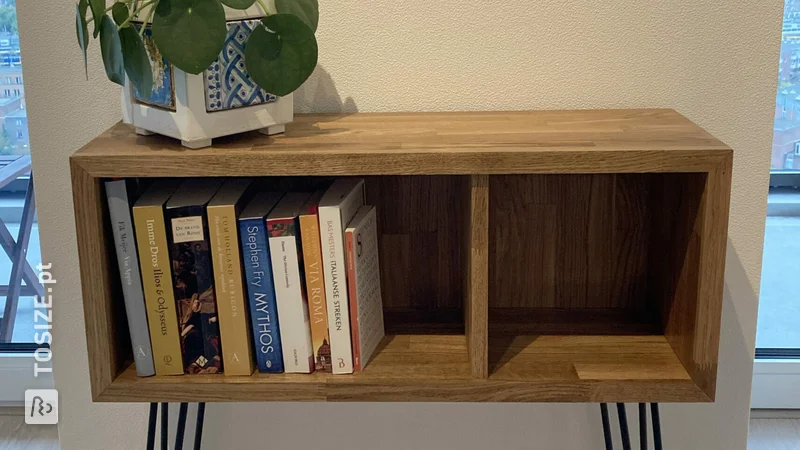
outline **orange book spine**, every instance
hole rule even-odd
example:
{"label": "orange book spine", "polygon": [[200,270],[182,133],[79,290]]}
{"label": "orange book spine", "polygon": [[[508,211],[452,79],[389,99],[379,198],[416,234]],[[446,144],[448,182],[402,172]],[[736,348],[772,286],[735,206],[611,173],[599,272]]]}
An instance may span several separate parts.
{"label": "orange book spine", "polygon": [[354,242],[354,232],[346,232],[346,239],[345,243],[347,263],[347,274],[349,298],[350,321],[353,356],[353,366],[354,372],[361,372],[360,343],[359,335],[358,312],[357,285],[356,281]]}
{"label": "orange book spine", "polygon": [[325,288],[323,272],[319,222],[318,215],[314,213],[300,216],[301,237],[307,295],[309,300],[311,331],[315,370],[328,372],[332,372],[332,365]]}

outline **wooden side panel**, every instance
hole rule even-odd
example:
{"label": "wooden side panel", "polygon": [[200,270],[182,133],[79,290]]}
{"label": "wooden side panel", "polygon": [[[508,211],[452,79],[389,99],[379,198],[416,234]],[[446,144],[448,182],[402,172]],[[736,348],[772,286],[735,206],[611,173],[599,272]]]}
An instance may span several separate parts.
{"label": "wooden side panel", "polygon": [[492,231],[490,246],[490,299],[492,308],[540,308],[590,309],[617,308],[644,310],[643,296],[647,281],[647,239],[646,174],[600,174],[596,175],[512,175],[491,177],[490,204]]}
{"label": "wooden side panel", "polygon": [[726,246],[731,173],[731,158],[726,158],[717,168],[706,174],[665,174],[653,179],[651,207],[659,212],[652,217],[650,234],[653,247],[650,256],[650,295],[659,305],[665,336],[696,384],[713,400],[715,394]]}
{"label": "wooden side panel", "polygon": [[113,305],[123,306],[113,247],[109,242],[111,231],[107,226],[104,192],[99,179],[91,177],[75,161],[71,160],[73,198],[83,298],[83,302],[92,396],[96,400],[122,370],[130,350],[127,325],[124,321],[124,313],[121,308],[115,309]]}
{"label": "wooden side panel", "polygon": [[695,327],[699,268],[698,263],[699,237],[695,232],[701,197],[706,181],[706,174],[663,174],[651,178],[651,206],[655,212],[651,218],[650,230],[651,250],[649,254],[649,296],[654,302],[661,318],[666,338],[691,375],[692,331]]}
{"label": "wooden side panel", "polygon": [[377,205],[380,248],[380,263],[383,301],[385,310],[428,312],[445,310],[460,311],[463,306],[463,287],[462,250],[466,227],[461,221],[461,202],[467,194],[463,187],[463,176],[386,176],[366,178],[367,203]]}
{"label": "wooden side panel", "polygon": [[693,357],[694,373],[690,372],[698,386],[713,400],[715,399],[723,296],[731,184],[733,159],[730,155],[708,174],[701,202],[702,226],[698,230],[702,237],[700,246],[699,265],[701,274],[697,295],[696,328],[693,335]]}
{"label": "wooden side panel", "polygon": [[469,180],[469,207],[465,210],[469,213],[466,222],[469,228],[467,245],[465,306],[464,310],[467,341],[467,348],[472,376],[480,378],[488,377],[488,290],[489,280],[488,276],[489,258],[489,177],[485,175],[472,175]]}

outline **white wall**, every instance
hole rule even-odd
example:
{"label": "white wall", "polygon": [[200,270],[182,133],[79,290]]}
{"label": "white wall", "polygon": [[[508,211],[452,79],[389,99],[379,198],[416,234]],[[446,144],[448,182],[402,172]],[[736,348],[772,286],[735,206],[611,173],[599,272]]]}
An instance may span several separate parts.
{"label": "white wall", "polygon": [[[392,111],[637,107],[674,107],[730,145],[736,151],[717,404],[665,406],[663,420],[669,449],[745,449],[771,136],[771,127],[783,3],[779,0],[728,2],[715,0],[519,1],[480,0],[471,2],[448,0],[430,2],[323,0],[319,35],[320,65],[315,75],[296,96],[296,111]],[[90,399],[67,156],[119,119],[117,90],[104,79],[97,41],[91,43],[90,82],[85,82],[75,39],[72,2],[18,1],[18,6],[44,262],[52,262],[59,282],[54,296],[56,384],[62,396],[60,433],[64,450],[142,448],[147,406],[92,404]],[[279,448],[283,444],[311,448],[393,449],[418,448],[601,449],[597,405],[271,404],[209,405],[205,448]]]}

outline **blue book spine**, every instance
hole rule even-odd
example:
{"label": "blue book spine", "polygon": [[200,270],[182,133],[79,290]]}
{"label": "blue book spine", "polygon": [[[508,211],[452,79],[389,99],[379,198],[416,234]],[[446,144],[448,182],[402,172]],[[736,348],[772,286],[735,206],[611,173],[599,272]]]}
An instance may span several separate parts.
{"label": "blue book spine", "polygon": [[244,269],[247,285],[250,313],[253,330],[254,346],[259,372],[279,373],[284,371],[283,359],[276,300],[269,248],[265,228],[266,223],[263,218],[248,218],[239,220],[240,239]]}

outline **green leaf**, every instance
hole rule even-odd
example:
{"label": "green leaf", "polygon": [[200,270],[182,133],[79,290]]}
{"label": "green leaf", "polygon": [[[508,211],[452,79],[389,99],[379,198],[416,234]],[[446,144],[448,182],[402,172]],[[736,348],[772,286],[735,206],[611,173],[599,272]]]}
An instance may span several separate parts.
{"label": "green leaf", "polygon": [[[122,25],[128,19],[129,13],[128,7],[124,3],[118,2],[112,6],[112,14],[114,21],[117,25]],[[127,25],[125,26],[130,26],[130,23]]]}
{"label": "green leaf", "polygon": [[313,32],[316,32],[319,19],[319,9],[318,0],[275,0],[275,6],[278,13],[283,13],[292,14],[298,17],[306,23],[311,28]]}
{"label": "green leaf", "polygon": [[227,34],[227,27],[224,9],[218,0],[161,0],[156,9],[152,25],[152,35],[156,45],[169,62],[187,73],[198,74],[209,67],[221,53]]}
{"label": "green leaf", "polygon": [[221,0],[222,3],[227,6],[235,9],[244,10],[250,7],[254,4],[256,0]]}
{"label": "green leaf", "polygon": [[142,39],[133,27],[126,27],[118,30],[124,62],[124,68],[128,77],[141,96],[148,97],[152,93],[153,85],[153,77],[149,58]]}
{"label": "green leaf", "polygon": [[87,49],[89,41],[88,25],[85,18],[88,5],[88,0],[80,0],[78,4],[76,4],[76,33],[78,42],[83,54],[83,59],[86,78],[88,79],[88,70]]}
{"label": "green leaf", "polygon": [[110,81],[118,84],[124,87],[125,75],[125,69],[120,37],[117,31],[117,26],[109,16],[104,15],[102,21],[100,33],[100,41],[102,58],[104,63],[106,73]]}
{"label": "green leaf", "polygon": [[98,37],[100,31],[102,20],[102,18],[105,13],[105,0],[89,0],[89,5],[91,9],[93,15],[94,25],[94,31],[93,35],[95,39]]}
{"label": "green leaf", "polygon": [[262,19],[263,26],[256,27],[247,42],[245,52],[245,62],[247,70],[254,81],[265,90],[277,96],[287,95],[297,89],[311,74],[316,67],[318,55],[318,47],[313,31],[299,17],[289,14],[275,14]]}

